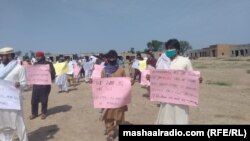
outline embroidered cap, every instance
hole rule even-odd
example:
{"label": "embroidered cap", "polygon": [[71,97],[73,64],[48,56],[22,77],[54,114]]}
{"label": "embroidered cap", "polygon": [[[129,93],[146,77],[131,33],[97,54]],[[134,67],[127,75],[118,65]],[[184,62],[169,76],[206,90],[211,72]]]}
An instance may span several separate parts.
{"label": "embroidered cap", "polygon": [[14,53],[14,49],[10,47],[3,47],[5,48],[1,48],[0,51],[0,55],[3,55],[10,54]]}

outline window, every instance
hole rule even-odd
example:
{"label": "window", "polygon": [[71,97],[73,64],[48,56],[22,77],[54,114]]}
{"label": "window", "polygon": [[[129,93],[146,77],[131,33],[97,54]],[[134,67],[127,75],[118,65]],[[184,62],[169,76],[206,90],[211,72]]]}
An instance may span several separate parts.
{"label": "window", "polygon": [[232,51],[232,56],[234,53],[234,51]]}
{"label": "window", "polygon": [[244,50],[240,50],[240,55],[243,56],[244,56]]}
{"label": "window", "polygon": [[222,57],[224,54],[225,53],[222,53]]}

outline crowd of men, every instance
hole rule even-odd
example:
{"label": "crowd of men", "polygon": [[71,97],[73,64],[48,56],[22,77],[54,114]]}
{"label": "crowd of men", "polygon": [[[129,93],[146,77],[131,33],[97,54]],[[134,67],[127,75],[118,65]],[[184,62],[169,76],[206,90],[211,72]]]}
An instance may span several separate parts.
{"label": "crowd of men", "polygon": [[[88,57],[80,58],[76,60],[71,59],[67,59],[61,54],[57,63],[66,63],[68,66],[68,71],[57,75],[52,62],[46,59],[44,52],[39,51],[34,54],[36,58],[30,61],[29,58],[25,58],[21,61],[16,60],[14,49],[8,47],[0,48],[0,55],[1,59],[0,70],[0,77],[1,81],[11,81],[15,87],[22,90],[26,87],[26,83],[25,66],[28,65],[49,65],[49,70],[51,74],[51,79],[58,87],[58,93],[64,92],[68,93],[68,86],[72,84],[73,88],[80,78],[83,77],[86,83],[92,83],[91,75],[94,69],[94,65],[103,65],[104,68],[101,75],[102,78],[107,77],[131,77],[131,84],[133,85],[137,79],[140,83],[141,77],[141,71],[138,66],[140,66],[139,62],[145,59],[147,67],[146,69],[153,70],[187,70],[191,71],[192,69],[191,61],[187,58],[179,55],[180,47],[180,42],[176,39],[170,39],[165,44],[166,51],[162,53],[158,59],[155,58],[153,52],[148,52],[146,57],[143,58],[139,52],[134,60],[130,59],[128,64],[129,76],[126,75],[125,70],[125,62],[120,58],[115,50],[110,50],[107,54],[98,56],[94,60]],[[16,110],[0,109],[0,141],[12,141],[14,132],[16,130],[20,141],[28,141],[26,130],[23,117],[22,107],[21,110]],[[167,103],[161,103],[158,116],[155,123],[158,124],[188,124],[189,107],[187,105],[183,105]],[[125,113],[128,109],[127,105],[117,108],[109,108],[101,110],[101,120],[104,121],[105,129],[105,133],[107,136],[107,141],[113,141],[115,137],[114,135],[116,130],[118,129],[118,125],[123,123],[125,118]],[[38,107],[39,103],[41,103],[41,119],[46,119],[47,113],[49,94],[51,90],[51,85],[32,85],[31,111],[30,120],[39,117]],[[77,67],[81,69],[76,75],[74,69]],[[150,82],[150,75],[147,75],[147,78]],[[200,77],[200,82],[203,80]]]}

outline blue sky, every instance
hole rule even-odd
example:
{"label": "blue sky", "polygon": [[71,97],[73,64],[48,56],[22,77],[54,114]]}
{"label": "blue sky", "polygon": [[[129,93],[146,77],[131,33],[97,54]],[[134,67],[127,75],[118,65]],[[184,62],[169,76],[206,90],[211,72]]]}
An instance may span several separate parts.
{"label": "blue sky", "polygon": [[202,48],[214,44],[220,43],[239,44],[250,43],[250,0],[0,0],[0,47],[9,46],[13,47],[17,50],[21,50],[23,53],[31,50],[35,51],[40,50],[53,53],[69,53],[92,52],[106,52],[111,49],[115,49],[120,52],[130,50],[131,46],[138,50],[144,50],[148,41],[155,40],[166,41],[171,38],[176,38],[180,40],[186,40],[191,44],[193,48]]}

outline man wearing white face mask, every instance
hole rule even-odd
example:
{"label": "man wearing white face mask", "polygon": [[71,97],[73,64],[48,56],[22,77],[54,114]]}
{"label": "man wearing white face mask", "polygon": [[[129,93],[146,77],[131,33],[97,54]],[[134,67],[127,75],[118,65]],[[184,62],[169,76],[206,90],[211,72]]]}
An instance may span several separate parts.
{"label": "man wearing white face mask", "polygon": [[[165,44],[166,52],[161,55],[157,62],[156,67],[157,70],[169,70],[167,69],[176,70],[186,70],[191,71],[193,70],[191,62],[188,58],[180,56],[179,54],[180,48],[180,44],[178,40],[176,39],[169,39]],[[188,124],[189,122],[188,115],[189,117],[189,106],[185,105],[174,104],[168,103],[161,103],[158,115],[156,122],[156,124]],[[202,80],[202,78],[200,78],[200,83]],[[149,80],[149,75],[148,78]]]}

